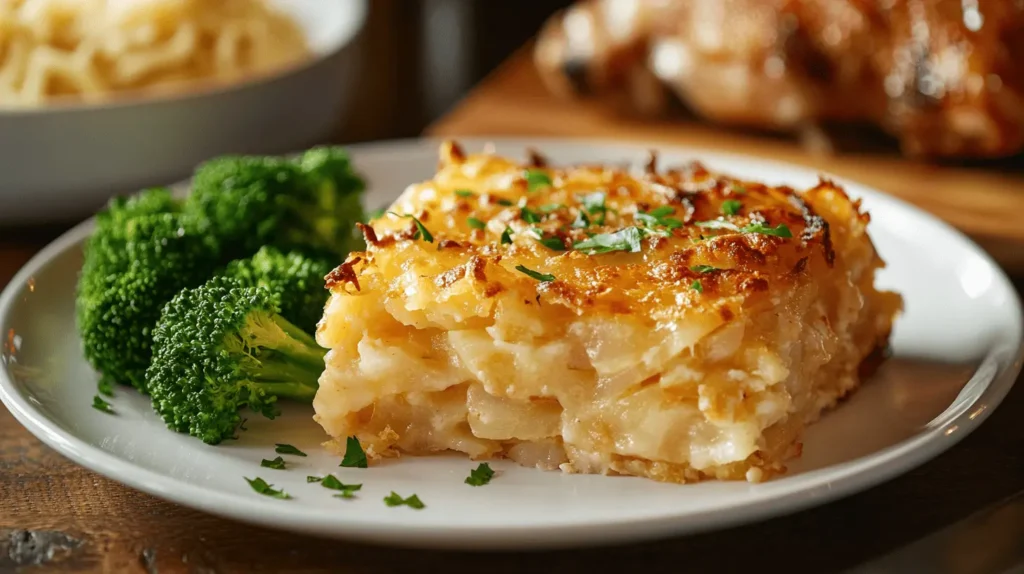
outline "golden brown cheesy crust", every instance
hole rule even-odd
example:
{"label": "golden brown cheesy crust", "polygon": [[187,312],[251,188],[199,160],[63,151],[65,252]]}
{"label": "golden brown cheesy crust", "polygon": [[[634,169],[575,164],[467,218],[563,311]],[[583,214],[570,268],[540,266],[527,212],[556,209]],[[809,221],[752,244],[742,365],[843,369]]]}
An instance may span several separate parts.
{"label": "golden brown cheesy crust", "polygon": [[696,162],[676,169],[659,169],[653,157],[641,174],[610,166],[550,167],[535,153],[525,165],[487,153],[467,155],[451,141],[442,147],[440,167],[434,179],[410,186],[385,215],[362,227],[368,250],[353,254],[327,278],[332,294],[316,337],[329,350],[315,403],[316,419],[342,449],[347,436],[356,435],[374,456],[457,450],[477,458],[505,456],[527,465],[576,472],[622,473],[678,482],[714,477],[757,480],[784,471],[784,461],[799,454],[802,429],[859,384],[858,368],[885,347],[901,297],[874,289],[874,272],[883,265],[867,235],[868,215],[829,180],[803,192],[715,175]]}

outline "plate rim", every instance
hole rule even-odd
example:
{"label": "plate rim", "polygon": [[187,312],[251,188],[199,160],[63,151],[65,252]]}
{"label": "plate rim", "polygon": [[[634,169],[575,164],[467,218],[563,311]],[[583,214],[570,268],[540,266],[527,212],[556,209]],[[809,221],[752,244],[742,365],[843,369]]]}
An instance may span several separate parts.
{"label": "plate rim", "polygon": [[[300,511],[265,513],[252,510],[252,500],[241,495],[228,497],[213,491],[198,489],[185,493],[179,480],[134,464],[76,437],[32,405],[9,374],[6,365],[0,365],[0,400],[31,434],[74,463],[134,489],[183,506],[238,521],[319,536],[414,547],[484,549],[580,547],[710,531],[793,513],[861,492],[907,472],[945,452],[979,427],[997,408],[1013,386],[1022,366],[1024,323],[1019,296],[1003,269],[971,239],[949,224],[914,205],[872,187],[807,166],[748,155],[653,142],[646,146],[634,141],[581,138],[476,136],[410,138],[345,145],[354,157],[367,154],[405,154],[419,152],[450,138],[466,145],[480,146],[488,142],[515,148],[567,145],[588,145],[641,152],[652,149],[674,154],[698,156],[709,162],[720,159],[794,171],[815,172],[843,185],[868,191],[938,225],[946,233],[950,233],[993,269],[996,281],[1011,295],[1007,303],[1014,312],[1015,340],[989,348],[965,386],[986,379],[987,385],[968,406],[952,414],[953,403],[934,419],[942,424],[924,426],[915,434],[895,444],[863,456],[801,475],[806,483],[798,489],[762,499],[699,511],[655,517],[629,517],[586,524],[550,521],[542,525],[461,525],[360,520],[344,516],[328,521],[307,516]],[[92,230],[94,218],[90,217],[59,236],[34,255],[14,276],[0,295],[0,328],[6,323],[25,282],[54,258],[78,245]],[[813,478],[816,473],[830,474],[849,464],[860,467],[831,479]],[[972,419],[968,413],[980,406],[986,407]],[[944,432],[955,425],[960,432]],[[985,375],[986,366],[995,370]]]}

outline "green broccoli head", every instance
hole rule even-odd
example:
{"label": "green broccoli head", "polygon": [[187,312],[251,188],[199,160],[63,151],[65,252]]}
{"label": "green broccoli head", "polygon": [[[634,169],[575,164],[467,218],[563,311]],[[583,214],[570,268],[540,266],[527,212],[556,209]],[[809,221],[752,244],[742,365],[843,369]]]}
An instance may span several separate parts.
{"label": "green broccoli head", "polygon": [[130,384],[145,393],[145,370],[149,363],[152,333],[164,304],[182,288],[200,284],[212,274],[218,264],[219,255],[204,233],[197,229],[192,219],[180,213],[155,213],[126,218],[115,231],[96,230],[101,235],[86,248],[86,264],[79,279],[76,316],[86,358],[106,381]]}
{"label": "green broccoli head", "polygon": [[232,257],[244,257],[269,244],[284,250],[298,249],[310,253],[327,254],[342,259],[355,244],[354,224],[362,218],[360,195],[364,187],[363,181],[353,170],[341,148],[326,147],[313,149],[297,160],[273,157],[241,156],[225,156],[208,161],[198,167],[193,177],[192,192],[186,208],[210,222],[211,231],[229,251]]}
{"label": "green broccoli head", "polygon": [[325,349],[319,347],[311,336],[281,316],[274,295],[264,287],[245,287],[238,279],[217,276],[198,287],[181,290],[165,307],[153,335],[153,357],[146,376],[154,407],[169,427],[179,432],[187,432],[209,444],[216,444],[232,436],[241,420],[240,408],[247,407],[272,419],[278,414],[276,402],[280,398],[310,403],[318,388],[318,379],[324,368]]}
{"label": "green broccoli head", "polygon": [[162,187],[143,189],[134,195],[115,197],[109,200],[105,208],[96,215],[96,227],[111,230],[121,229],[127,220],[142,215],[148,215],[160,213],[173,213],[180,212],[182,207],[181,201],[173,197],[169,189]]}
{"label": "green broccoli head", "polygon": [[[173,197],[167,188],[150,188],[131,196],[111,198],[103,209],[96,214],[94,231],[86,241],[84,248],[83,276],[93,278],[108,272],[121,272],[128,266],[130,261],[123,249],[128,239],[126,235],[128,222],[137,217],[176,213],[181,211],[181,202]],[[88,286],[88,282],[79,284],[80,288]]]}
{"label": "green broccoli head", "polygon": [[283,317],[308,332],[313,333],[321,317],[328,294],[325,288],[325,277],[335,266],[327,259],[308,256],[296,251],[286,253],[269,246],[264,246],[252,258],[235,260],[227,265],[224,275],[238,279],[244,287],[265,286],[274,296]]}

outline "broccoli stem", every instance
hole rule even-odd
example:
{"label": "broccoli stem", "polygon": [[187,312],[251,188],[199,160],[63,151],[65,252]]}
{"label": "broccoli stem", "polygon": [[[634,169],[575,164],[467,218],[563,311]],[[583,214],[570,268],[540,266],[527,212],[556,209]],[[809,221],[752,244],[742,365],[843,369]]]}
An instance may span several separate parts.
{"label": "broccoli stem", "polygon": [[253,317],[247,328],[248,342],[263,349],[257,359],[246,367],[247,376],[253,385],[279,397],[311,402],[317,390],[319,377],[324,369],[324,357],[327,351],[316,343],[315,339],[301,329],[277,314],[261,314]]}
{"label": "broccoli stem", "polygon": [[285,381],[261,381],[252,383],[252,387],[264,390],[269,394],[281,398],[285,398],[306,403],[311,403],[316,394],[318,387],[315,383],[315,378],[313,386],[305,384]]}
{"label": "broccoli stem", "polygon": [[255,366],[247,370],[249,377],[258,383],[288,381],[316,388],[319,377],[324,369],[323,360],[316,364],[289,361],[287,357],[273,356],[271,358],[262,360]]}

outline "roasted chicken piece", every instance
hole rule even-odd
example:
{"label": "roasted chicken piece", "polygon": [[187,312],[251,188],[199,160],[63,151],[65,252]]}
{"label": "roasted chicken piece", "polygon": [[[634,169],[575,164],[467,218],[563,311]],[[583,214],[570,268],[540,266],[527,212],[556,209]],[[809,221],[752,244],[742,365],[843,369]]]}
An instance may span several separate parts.
{"label": "roasted chicken piece", "polygon": [[552,17],[541,32],[534,56],[545,83],[554,91],[568,97],[587,94],[624,96],[632,108],[647,114],[664,114],[673,95],[699,115],[716,122],[791,132],[825,122],[872,122],[897,138],[905,155],[921,157],[1000,157],[1016,154],[1024,144],[1024,0],[588,0]]}

